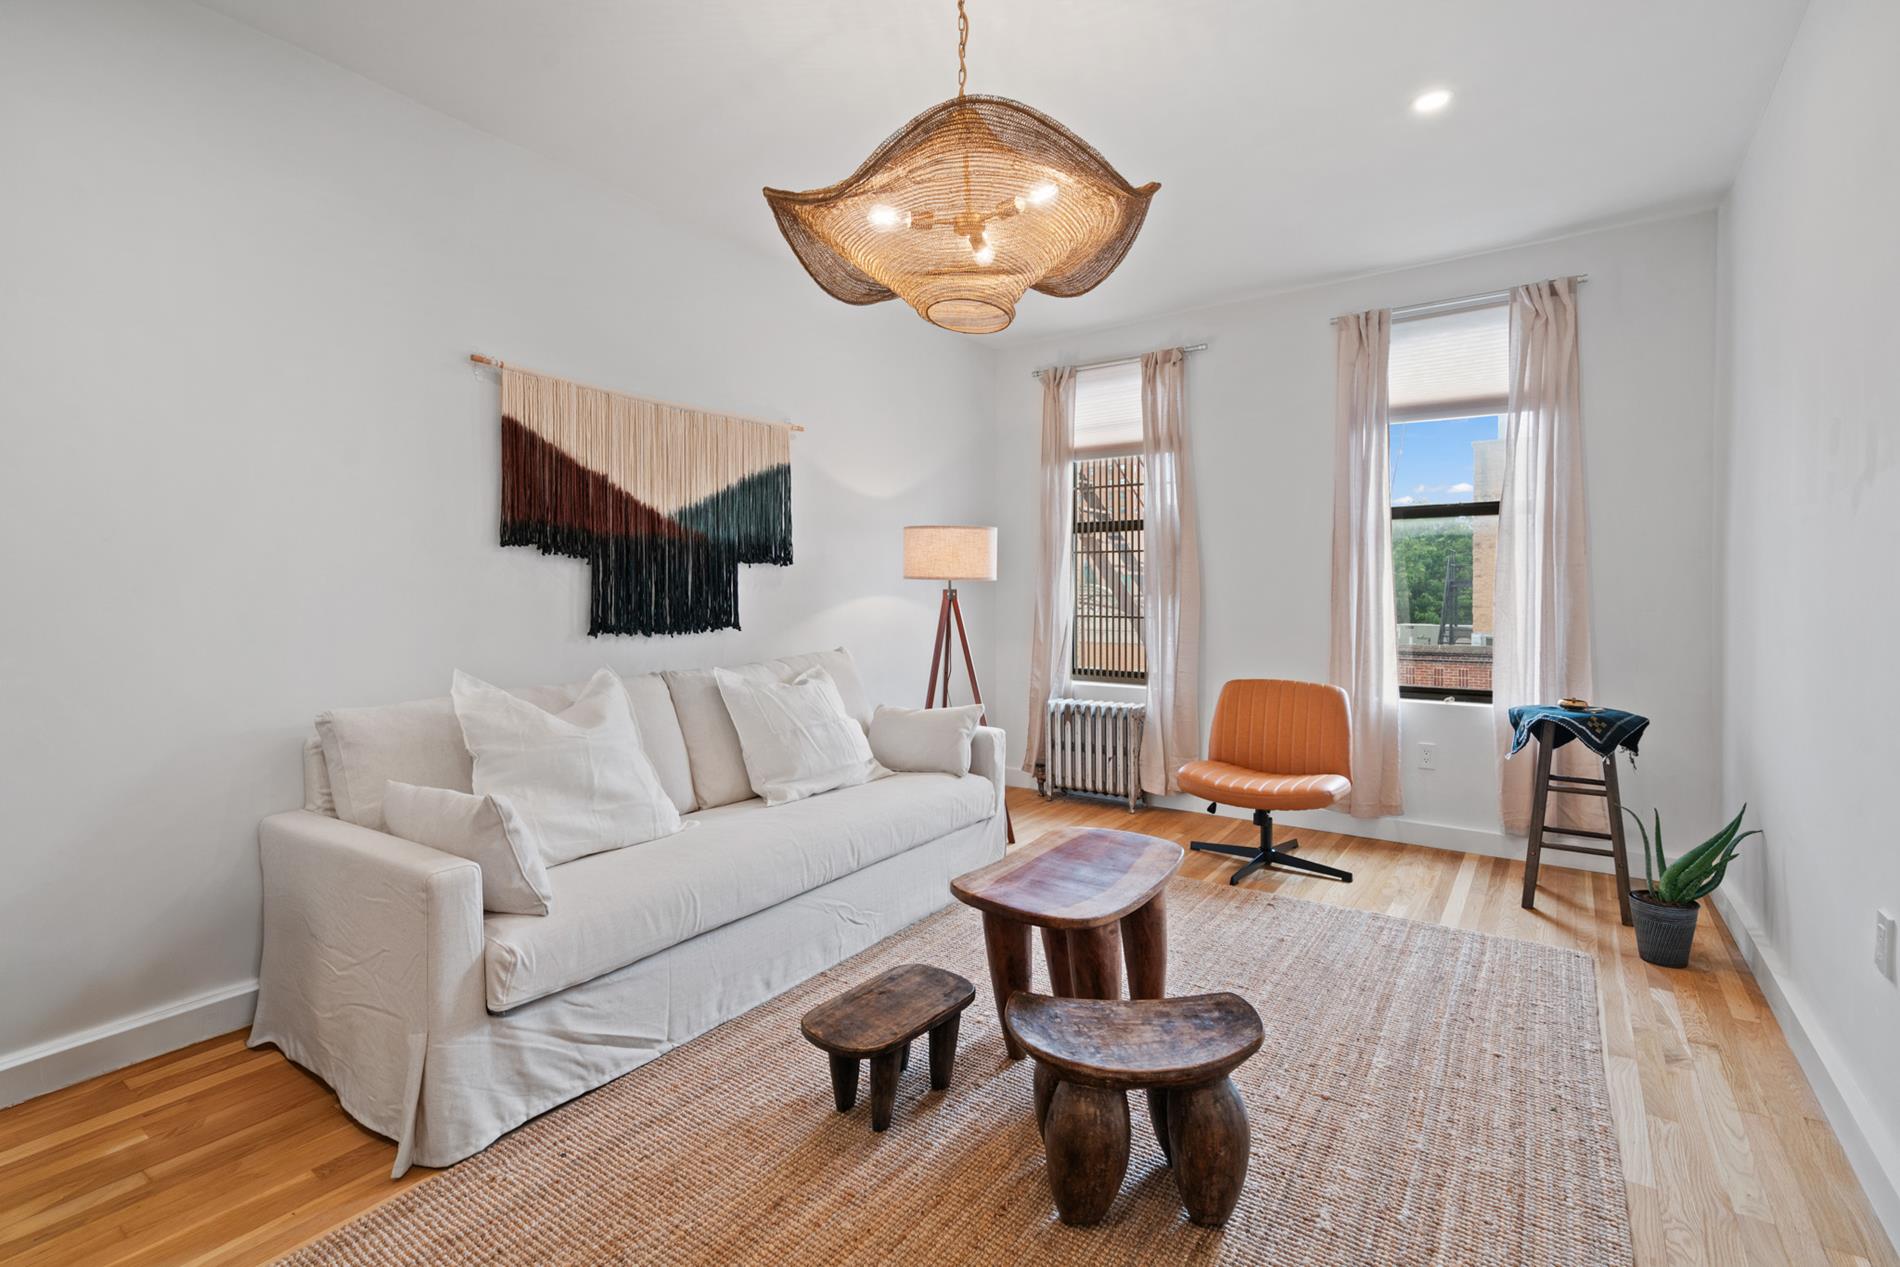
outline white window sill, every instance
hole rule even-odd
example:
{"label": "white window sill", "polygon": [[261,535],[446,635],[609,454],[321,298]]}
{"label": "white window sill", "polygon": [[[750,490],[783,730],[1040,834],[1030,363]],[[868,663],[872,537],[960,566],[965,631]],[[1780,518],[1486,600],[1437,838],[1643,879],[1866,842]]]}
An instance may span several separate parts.
{"label": "white window sill", "polygon": [[1084,680],[1072,680],[1070,690],[1071,698],[1111,701],[1141,701],[1146,699],[1146,685]]}

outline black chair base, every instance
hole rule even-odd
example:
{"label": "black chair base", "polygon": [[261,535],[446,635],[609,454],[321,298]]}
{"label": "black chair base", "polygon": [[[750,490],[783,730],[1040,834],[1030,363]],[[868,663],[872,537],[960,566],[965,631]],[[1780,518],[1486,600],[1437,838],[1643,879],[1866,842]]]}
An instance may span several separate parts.
{"label": "black chair base", "polygon": [[[1190,850],[1216,853],[1249,859],[1230,878],[1229,883],[1237,885],[1242,879],[1261,869],[1272,867],[1313,874],[1350,883],[1354,879],[1350,872],[1307,859],[1291,856],[1291,851],[1299,848],[1296,841],[1284,842],[1277,847],[1273,844],[1271,814],[1263,810],[1255,810],[1254,821],[1261,829],[1261,843],[1258,847],[1196,841],[1191,843]],[[1213,813],[1216,807],[1210,804],[1208,812]]]}

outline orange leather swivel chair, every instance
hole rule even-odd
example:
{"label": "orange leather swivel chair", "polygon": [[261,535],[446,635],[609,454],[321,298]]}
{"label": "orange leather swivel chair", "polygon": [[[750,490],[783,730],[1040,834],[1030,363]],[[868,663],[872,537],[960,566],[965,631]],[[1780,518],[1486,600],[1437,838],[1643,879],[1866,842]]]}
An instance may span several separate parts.
{"label": "orange leather swivel chair", "polygon": [[1234,884],[1258,869],[1277,865],[1351,882],[1351,872],[1290,855],[1297,842],[1273,843],[1271,811],[1327,808],[1347,795],[1351,790],[1350,717],[1346,694],[1337,686],[1284,680],[1241,679],[1228,682],[1220,693],[1209,738],[1208,759],[1186,763],[1177,774],[1182,790],[1208,800],[1211,814],[1221,803],[1251,810],[1261,833],[1259,848],[1193,841],[1191,849],[1249,858],[1229,880]]}

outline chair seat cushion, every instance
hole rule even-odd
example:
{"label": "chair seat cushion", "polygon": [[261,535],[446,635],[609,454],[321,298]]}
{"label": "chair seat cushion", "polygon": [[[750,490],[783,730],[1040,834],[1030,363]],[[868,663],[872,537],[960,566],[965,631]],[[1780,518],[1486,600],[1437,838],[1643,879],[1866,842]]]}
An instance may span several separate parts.
{"label": "chair seat cushion", "polygon": [[[687,816],[687,829],[658,840],[593,855],[547,869],[552,892],[547,916],[492,914],[485,919],[487,1001],[490,1011],[503,1012],[618,969],[999,813],[995,785],[980,775],[899,774],[771,808],[755,799]],[[857,920],[862,913],[842,909],[840,920]]]}
{"label": "chair seat cushion", "polygon": [[1225,762],[1202,760],[1187,763],[1179,770],[1178,779],[1183,791],[1218,803],[1251,809],[1292,810],[1326,808],[1347,796],[1351,789],[1350,780],[1337,774],[1282,775],[1262,772]]}

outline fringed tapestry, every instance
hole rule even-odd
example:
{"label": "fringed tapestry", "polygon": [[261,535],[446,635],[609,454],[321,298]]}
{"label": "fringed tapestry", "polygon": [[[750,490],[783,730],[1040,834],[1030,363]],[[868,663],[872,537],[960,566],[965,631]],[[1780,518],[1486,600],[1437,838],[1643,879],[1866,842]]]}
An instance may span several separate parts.
{"label": "fringed tapestry", "polygon": [[631,397],[505,367],[501,374],[502,428],[501,545],[535,546],[543,552],[588,560],[591,574],[590,634],[680,634],[739,627],[737,571],[738,565],[792,563],[790,430],[781,426]]}

